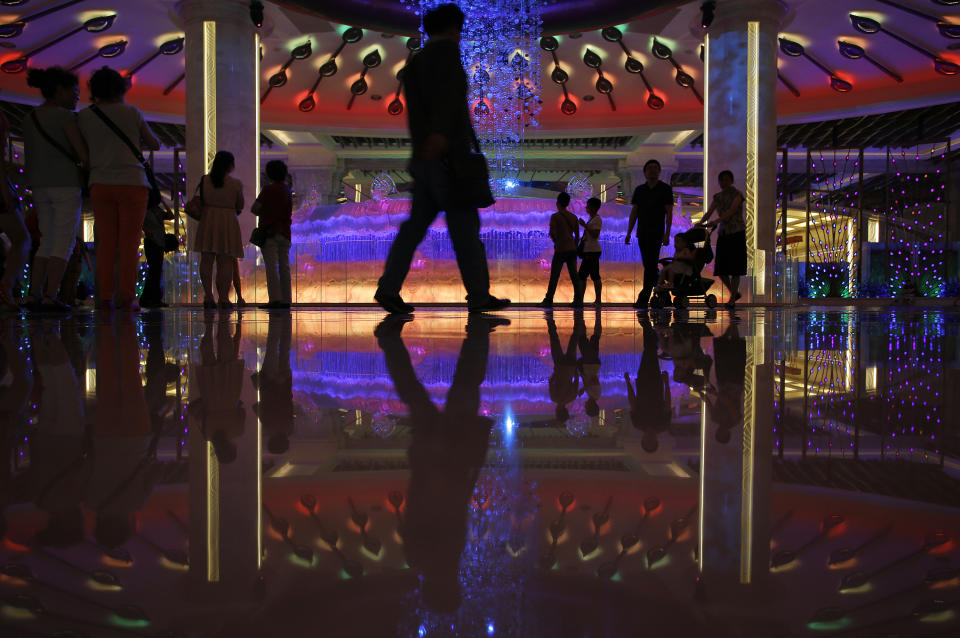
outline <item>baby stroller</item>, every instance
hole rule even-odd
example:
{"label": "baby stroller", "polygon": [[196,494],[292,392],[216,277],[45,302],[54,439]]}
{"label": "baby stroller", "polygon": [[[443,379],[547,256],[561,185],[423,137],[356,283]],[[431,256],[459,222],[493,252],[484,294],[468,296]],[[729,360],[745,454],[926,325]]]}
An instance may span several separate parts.
{"label": "baby stroller", "polygon": [[[713,261],[714,255],[711,245],[710,236],[712,231],[702,227],[694,227],[683,234],[686,240],[690,245],[695,245],[694,258],[691,263],[693,271],[692,275],[681,275],[677,277],[674,286],[660,291],[653,296],[650,303],[652,308],[663,308],[671,305],[679,310],[687,307],[691,298],[702,298],[709,309],[717,306],[717,296],[708,292],[714,283],[713,279],[701,277],[701,272],[705,265]],[[664,267],[670,265],[674,260],[669,257],[658,261]]]}

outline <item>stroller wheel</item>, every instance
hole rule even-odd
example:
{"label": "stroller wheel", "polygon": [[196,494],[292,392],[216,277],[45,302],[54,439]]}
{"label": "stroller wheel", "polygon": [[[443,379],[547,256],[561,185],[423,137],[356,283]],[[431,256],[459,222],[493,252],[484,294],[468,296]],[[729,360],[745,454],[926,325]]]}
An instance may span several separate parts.
{"label": "stroller wheel", "polygon": [[705,297],[705,301],[708,308],[715,308],[717,305],[717,298],[715,294],[710,294]]}
{"label": "stroller wheel", "polygon": [[676,295],[674,298],[674,307],[677,309],[682,309],[686,308],[689,304],[687,297],[680,295]]}

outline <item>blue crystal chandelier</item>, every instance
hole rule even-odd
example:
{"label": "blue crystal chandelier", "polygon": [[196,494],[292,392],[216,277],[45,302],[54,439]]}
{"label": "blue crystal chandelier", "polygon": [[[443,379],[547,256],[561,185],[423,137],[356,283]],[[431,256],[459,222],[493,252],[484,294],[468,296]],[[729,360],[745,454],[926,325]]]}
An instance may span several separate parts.
{"label": "blue crystal chandelier", "polygon": [[[541,107],[541,72],[539,40],[542,34],[542,11],[544,0],[457,0],[457,4],[466,15],[461,42],[462,61],[469,81],[469,102],[477,132],[490,167],[492,185],[497,195],[508,195],[519,183],[518,174],[523,166],[523,146],[526,129],[538,126]],[[420,17],[430,9],[451,0],[403,0],[404,4]]]}

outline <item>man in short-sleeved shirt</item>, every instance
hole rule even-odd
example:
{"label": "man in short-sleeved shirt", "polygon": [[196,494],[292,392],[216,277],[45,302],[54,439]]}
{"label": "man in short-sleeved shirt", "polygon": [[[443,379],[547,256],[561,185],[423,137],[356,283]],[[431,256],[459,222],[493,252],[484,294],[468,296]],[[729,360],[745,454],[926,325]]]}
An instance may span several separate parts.
{"label": "man in short-sleeved shirt", "polygon": [[649,160],[644,167],[644,173],[647,181],[635,189],[631,203],[632,209],[625,243],[629,244],[634,225],[637,224],[637,236],[644,268],[643,287],[634,306],[638,308],[645,308],[658,277],[658,263],[661,247],[669,244],[672,221],[673,193],[669,184],[659,181],[660,165],[657,160]]}

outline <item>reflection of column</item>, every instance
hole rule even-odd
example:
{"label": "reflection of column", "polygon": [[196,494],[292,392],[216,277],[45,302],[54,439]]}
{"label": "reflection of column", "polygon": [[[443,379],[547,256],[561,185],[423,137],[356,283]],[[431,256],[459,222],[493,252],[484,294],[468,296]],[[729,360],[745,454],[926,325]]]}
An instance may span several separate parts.
{"label": "reflection of column", "polygon": [[[193,189],[207,169],[217,150],[231,151],[237,164],[232,175],[244,184],[244,198],[248,209],[258,193],[260,172],[259,161],[259,35],[249,17],[249,2],[245,0],[181,0],[177,8],[184,21],[186,66],[186,115],[187,183]],[[242,237],[248,237],[255,223],[253,215],[244,214],[239,217]],[[195,222],[189,222],[188,235],[194,230]]]}
{"label": "reflection of column", "polygon": [[252,409],[256,399],[248,379],[248,370],[240,359],[226,360],[234,356],[236,345],[230,345],[235,326],[224,319],[215,328],[212,321],[202,328],[212,341],[216,329],[217,360],[212,363],[213,345],[206,356],[192,352],[190,370],[189,484],[190,522],[190,581],[203,593],[213,588],[219,593],[203,595],[238,597],[252,595],[260,567],[263,547],[262,530],[261,435],[260,424]]}
{"label": "reflection of column", "polygon": [[[745,342],[746,358],[742,398],[742,424],[731,429],[729,441],[725,442],[716,423],[717,416],[704,406],[701,420],[700,506],[698,558],[703,591],[711,602],[737,596],[746,586],[763,592],[769,570],[769,544],[772,434],[774,409],[772,336],[763,316],[758,316],[748,333],[743,326],[740,334]],[[715,348],[715,364],[720,392],[724,393],[721,380],[721,367],[733,362],[720,360],[730,354],[727,348],[722,354]],[[719,397],[714,403],[714,412],[719,410]],[[743,366],[742,358],[736,363]]]}
{"label": "reflection of column", "polygon": [[734,172],[736,183],[745,196],[745,213],[747,218],[748,280],[753,284],[742,291],[760,302],[771,299],[773,291],[772,257],[775,244],[776,191],[776,105],[777,33],[786,8],[779,0],[725,0],[705,38],[704,135],[704,207],[709,206],[719,172],[726,169]]}

